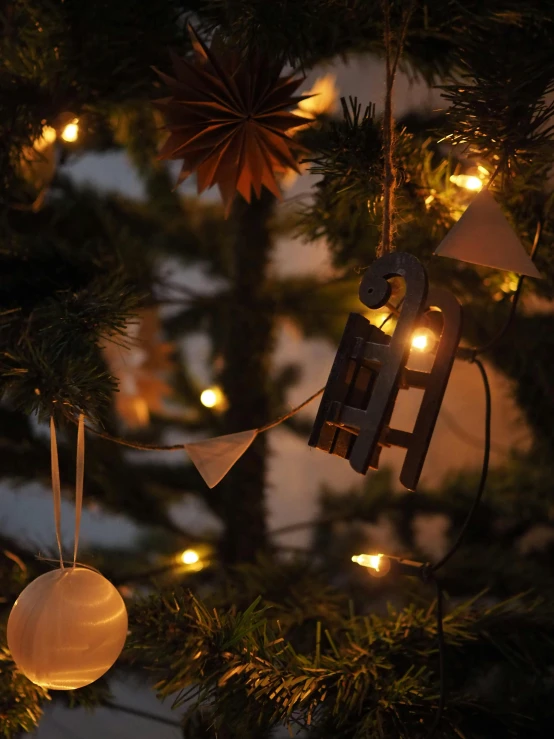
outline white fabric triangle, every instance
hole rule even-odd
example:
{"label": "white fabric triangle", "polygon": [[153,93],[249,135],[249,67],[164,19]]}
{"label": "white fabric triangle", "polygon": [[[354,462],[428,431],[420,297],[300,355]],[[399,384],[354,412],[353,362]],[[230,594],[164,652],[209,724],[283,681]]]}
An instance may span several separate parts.
{"label": "white fabric triangle", "polygon": [[500,206],[488,190],[482,190],[475,198],[458,221],[435,250],[435,254],[456,259],[462,261],[512,272],[537,278],[543,278],[540,274],[504,215]]}
{"label": "white fabric triangle", "polygon": [[187,443],[184,447],[192,461],[202,476],[209,488],[213,488],[222,480],[232,467],[251,445],[258,433],[257,428],[245,431],[217,437],[197,442]]}

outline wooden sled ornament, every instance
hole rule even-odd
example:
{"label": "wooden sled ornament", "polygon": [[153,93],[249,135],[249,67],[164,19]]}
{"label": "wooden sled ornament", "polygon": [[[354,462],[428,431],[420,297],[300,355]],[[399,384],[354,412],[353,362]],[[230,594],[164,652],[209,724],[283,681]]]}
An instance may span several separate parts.
{"label": "wooden sled ornament", "polygon": [[[369,468],[378,469],[380,450],[385,446],[398,446],[407,450],[400,476],[401,483],[409,490],[416,490],[461,336],[462,316],[461,307],[454,295],[443,289],[433,288],[429,290],[426,270],[414,256],[403,253],[393,253],[376,260],[366,272],[360,286],[360,301],[369,308],[378,309],[387,303],[391,294],[390,278],[400,277],[405,281],[406,291],[394,333],[390,337],[360,314],[350,314],[334,361],[309,440],[309,445],[350,460],[351,468],[365,475]],[[436,346],[434,360],[430,373],[406,368],[414,332],[430,311],[440,311],[442,326]],[[391,428],[390,423],[399,390],[411,387],[423,389],[424,393],[413,431],[409,432]]]}

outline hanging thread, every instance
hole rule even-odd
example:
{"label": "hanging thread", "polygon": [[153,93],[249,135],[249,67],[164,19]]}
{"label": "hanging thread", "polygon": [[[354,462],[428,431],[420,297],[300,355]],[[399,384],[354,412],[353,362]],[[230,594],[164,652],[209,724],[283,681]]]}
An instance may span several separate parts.
{"label": "hanging thread", "polygon": [[395,78],[410,19],[415,3],[411,2],[402,17],[402,24],[394,58],[392,54],[392,43],[390,9],[390,0],[382,0],[381,4],[383,13],[386,85],[382,131],[383,141],[384,174],[383,189],[383,217],[381,242],[377,250],[377,258],[394,251],[393,239],[394,235],[393,219],[396,187],[396,169],[394,161],[395,134],[394,121],[392,109],[392,98]]}

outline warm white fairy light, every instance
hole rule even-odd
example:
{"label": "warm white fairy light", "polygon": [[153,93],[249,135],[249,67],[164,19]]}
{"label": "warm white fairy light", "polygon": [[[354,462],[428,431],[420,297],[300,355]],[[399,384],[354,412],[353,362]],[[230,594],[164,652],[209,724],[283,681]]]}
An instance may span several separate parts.
{"label": "warm white fairy light", "polygon": [[412,347],[420,351],[425,351],[428,346],[428,338],[426,334],[416,334],[412,339]]}
{"label": "warm white fairy light", "polygon": [[381,562],[383,556],[382,554],[370,555],[360,554],[362,555],[355,555],[352,557],[352,561],[363,566],[379,571]]}
{"label": "warm white fairy light", "polygon": [[79,119],[75,118],[69,123],[65,126],[61,134],[62,139],[67,142],[74,142],[77,140],[79,133]]}
{"label": "warm white fairy light", "polygon": [[380,577],[385,576],[390,571],[391,565],[390,557],[379,553],[374,555],[362,554],[352,556],[352,561],[368,569],[373,576]]}
{"label": "warm white fairy light", "polygon": [[454,184],[460,187],[473,191],[477,191],[481,190],[483,186],[483,182],[479,177],[472,175],[459,174],[450,176],[450,181]]}
{"label": "warm white fairy light", "polygon": [[197,551],[190,549],[186,549],[181,555],[181,559],[182,563],[188,565],[192,565],[198,563],[200,557]]}
{"label": "warm white fairy light", "polygon": [[222,392],[220,388],[216,386],[207,388],[202,392],[200,396],[200,400],[203,405],[208,408],[215,408],[222,405],[224,401],[224,397]]}

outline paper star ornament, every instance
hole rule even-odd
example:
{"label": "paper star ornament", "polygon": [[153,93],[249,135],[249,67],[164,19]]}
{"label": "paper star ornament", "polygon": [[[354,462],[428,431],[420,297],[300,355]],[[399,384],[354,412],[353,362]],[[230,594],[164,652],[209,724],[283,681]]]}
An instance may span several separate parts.
{"label": "paper star ornament", "polygon": [[277,197],[281,196],[275,174],[290,169],[299,171],[295,153],[305,149],[287,135],[287,131],[306,123],[307,119],[288,111],[309,96],[293,96],[303,79],[290,75],[281,77],[282,64],[270,62],[259,55],[242,56],[215,40],[209,49],[190,26],[195,58],[191,61],[172,55],[174,77],[157,72],[171,92],[171,96],[156,103],[165,116],[169,137],[160,151],[160,159],[184,160],[178,183],[196,171],[198,193],[218,184],[228,214],[233,199],[237,191],[250,203],[252,190],[259,198],[263,185]]}

